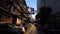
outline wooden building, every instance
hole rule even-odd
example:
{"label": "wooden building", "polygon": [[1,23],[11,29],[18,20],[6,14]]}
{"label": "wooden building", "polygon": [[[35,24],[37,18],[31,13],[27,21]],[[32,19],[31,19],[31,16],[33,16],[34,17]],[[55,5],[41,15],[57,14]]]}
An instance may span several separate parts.
{"label": "wooden building", "polygon": [[28,10],[25,0],[0,0],[0,23],[3,22],[7,23],[11,24],[9,23],[14,24],[21,24],[23,22],[20,20],[25,20],[25,22],[26,24],[29,19],[27,18],[29,18],[29,14],[27,8]]}

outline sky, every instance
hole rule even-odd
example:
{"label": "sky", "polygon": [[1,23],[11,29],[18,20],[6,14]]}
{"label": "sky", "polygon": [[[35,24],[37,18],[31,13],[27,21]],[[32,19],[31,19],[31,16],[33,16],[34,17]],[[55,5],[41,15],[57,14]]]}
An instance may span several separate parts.
{"label": "sky", "polygon": [[37,0],[26,0],[27,7],[28,6],[34,8],[36,11],[37,9]]}
{"label": "sky", "polygon": [[[37,0],[26,0],[26,3],[28,7],[31,7],[35,9],[33,10],[37,10]],[[34,14],[32,14],[31,17],[35,20],[36,13]]]}

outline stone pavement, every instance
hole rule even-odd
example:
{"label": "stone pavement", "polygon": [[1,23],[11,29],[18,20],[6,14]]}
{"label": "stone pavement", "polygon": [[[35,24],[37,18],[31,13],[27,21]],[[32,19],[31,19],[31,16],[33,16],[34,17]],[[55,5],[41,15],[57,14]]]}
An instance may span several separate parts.
{"label": "stone pavement", "polygon": [[37,34],[37,29],[34,24],[31,24],[28,28],[26,32],[23,34]]}
{"label": "stone pavement", "polygon": [[33,24],[30,25],[32,26],[29,26],[27,30],[24,34],[46,34],[42,31],[37,29],[35,25]]}

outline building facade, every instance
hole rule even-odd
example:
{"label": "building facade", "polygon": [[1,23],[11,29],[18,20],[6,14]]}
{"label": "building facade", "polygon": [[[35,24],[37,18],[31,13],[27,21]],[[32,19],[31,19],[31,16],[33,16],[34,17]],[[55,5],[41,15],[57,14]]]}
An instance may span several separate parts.
{"label": "building facade", "polygon": [[[58,31],[59,33],[60,27],[59,29],[60,25],[60,3],[59,5],[60,1],[60,0],[45,0],[45,8],[46,7],[51,7],[52,9],[52,10],[49,20],[49,24],[47,25],[51,26],[49,27],[55,31]],[[44,6],[41,6],[42,5],[41,1],[42,2],[41,0],[40,2],[38,1],[36,2],[41,3],[40,6],[39,6],[39,3],[38,6],[36,6],[40,8],[37,9],[39,9]],[[53,29],[53,27],[54,27],[54,28]],[[51,31],[52,31],[52,30],[51,29]],[[55,33],[55,32],[54,31],[54,33]],[[43,2],[43,3],[44,3],[44,2]]]}
{"label": "building facade", "polygon": [[37,0],[37,10],[39,14],[39,10],[43,5],[44,7],[44,1],[42,0]]}
{"label": "building facade", "polygon": [[60,0],[45,0],[46,1],[44,2],[44,0],[38,0],[37,1],[37,10],[42,7],[44,6],[44,3],[45,3],[45,7],[51,7],[52,9],[52,13],[50,14],[55,14],[55,13],[60,11],[60,6],[59,8],[60,4],[59,5],[60,1]]}
{"label": "building facade", "polygon": [[[6,22],[10,23],[10,22],[14,24],[16,24],[17,23],[18,24],[22,23],[21,20],[24,20],[24,22],[28,22],[27,21],[29,17],[29,12],[28,14],[27,6],[25,0],[0,0],[0,22]],[[18,22],[19,22],[20,23],[18,23]]]}

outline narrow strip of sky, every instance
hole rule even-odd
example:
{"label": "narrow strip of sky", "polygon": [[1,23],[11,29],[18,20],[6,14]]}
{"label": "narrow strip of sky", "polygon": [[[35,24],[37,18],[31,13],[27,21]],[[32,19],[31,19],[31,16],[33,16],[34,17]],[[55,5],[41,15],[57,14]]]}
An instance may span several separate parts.
{"label": "narrow strip of sky", "polygon": [[34,8],[36,11],[37,9],[37,0],[26,0],[27,7],[28,6]]}

